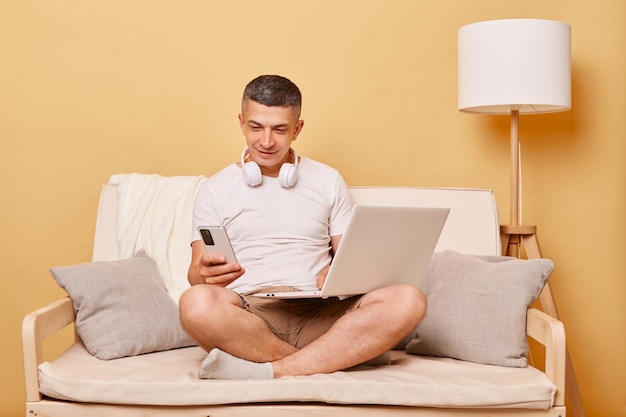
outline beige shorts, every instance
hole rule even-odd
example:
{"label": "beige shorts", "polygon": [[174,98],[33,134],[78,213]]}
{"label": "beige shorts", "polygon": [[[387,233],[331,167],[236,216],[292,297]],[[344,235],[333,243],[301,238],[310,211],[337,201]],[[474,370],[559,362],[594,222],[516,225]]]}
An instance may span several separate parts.
{"label": "beige shorts", "polygon": [[305,346],[326,332],[342,316],[359,306],[362,296],[356,296],[344,299],[333,297],[325,299],[275,299],[251,296],[257,292],[298,291],[291,287],[272,287],[241,295],[242,300],[244,304],[243,308],[262,319],[276,336],[288,343],[299,348]]}

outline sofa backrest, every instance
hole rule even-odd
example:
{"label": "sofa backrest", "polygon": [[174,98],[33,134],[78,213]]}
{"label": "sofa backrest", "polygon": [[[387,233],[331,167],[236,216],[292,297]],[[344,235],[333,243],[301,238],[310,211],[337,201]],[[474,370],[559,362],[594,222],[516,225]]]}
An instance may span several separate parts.
{"label": "sofa backrest", "polygon": [[[437,246],[436,251],[448,249],[476,255],[501,255],[498,213],[493,191],[486,189],[447,188],[391,187],[381,186],[379,187],[349,187],[353,203],[434,207],[450,207],[451,209]],[[113,184],[105,184],[102,189],[97,217],[97,223],[94,244],[93,260],[111,260],[119,258],[117,238],[118,186]]]}
{"label": "sofa backrest", "polygon": [[[157,175],[135,174],[120,174],[112,177],[109,183],[103,186],[97,216],[93,254],[92,260],[115,260],[132,256],[137,250],[142,249],[155,258],[166,282],[166,286],[175,299],[186,284],[167,283],[176,280],[170,276],[186,275],[190,254],[188,241],[191,230],[191,203],[197,186],[204,177],[162,177]],[[450,207],[450,212],[435,251],[452,250],[473,255],[501,255],[498,214],[493,191],[484,189],[395,187],[350,187],[353,203],[388,205],[436,207]],[[139,225],[137,229],[128,227],[129,219]],[[179,217],[176,221],[169,222],[170,212]],[[186,199],[179,204],[171,199]],[[184,195],[180,192],[181,188],[187,190]]]}
{"label": "sofa backrest", "polygon": [[499,221],[497,208],[492,190],[482,189],[454,188],[385,187],[350,187],[352,203],[405,206],[436,207],[447,207],[451,210],[436,247],[436,251],[453,250],[463,253],[478,255],[501,255],[501,243],[499,231]]}

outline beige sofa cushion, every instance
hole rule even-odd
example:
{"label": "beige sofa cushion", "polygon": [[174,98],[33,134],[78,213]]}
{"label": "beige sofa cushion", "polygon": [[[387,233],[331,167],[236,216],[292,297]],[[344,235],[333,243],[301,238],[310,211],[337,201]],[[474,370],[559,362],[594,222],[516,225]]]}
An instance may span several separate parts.
{"label": "beige sofa cushion", "polygon": [[117,261],[101,261],[68,266],[51,268],[51,273],[59,285],[66,290],[73,301],[76,318],[76,330],[90,352],[98,358],[105,360],[180,347],[196,345],[194,341],[187,336],[180,326],[178,308],[175,302],[167,295],[155,262],[141,251],[136,257]]}
{"label": "beige sofa cushion", "polygon": [[422,288],[428,299],[427,315],[417,328],[417,338],[407,343],[406,352],[414,354],[448,357],[480,363],[504,366],[523,367],[527,366],[526,316],[528,307],[536,300],[547,281],[554,267],[552,261],[545,259],[523,260],[507,257],[479,257],[461,254],[451,251],[434,254],[423,281]]}
{"label": "beige sofa cushion", "polygon": [[547,409],[552,405],[556,388],[540,371],[532,367],[516,368],[485,365],[445,358],[424,357],[407,354],[401,351],[392,351],[392,365],[376,367],[362,365],[347,371],[308,376],[284,377],[273,380],[202,380],[197,377],[199,365],[207,354],[199,347],[184,348],[106,361],[99,360],[90,355],[81,344],[76,344],[54,361],[40,364],[41,391],[44,395],[67,400],[97,403],[158,405],[204,405],[264,402],[322,402],[338,404],[370,404],[439,407],[470,407]]}

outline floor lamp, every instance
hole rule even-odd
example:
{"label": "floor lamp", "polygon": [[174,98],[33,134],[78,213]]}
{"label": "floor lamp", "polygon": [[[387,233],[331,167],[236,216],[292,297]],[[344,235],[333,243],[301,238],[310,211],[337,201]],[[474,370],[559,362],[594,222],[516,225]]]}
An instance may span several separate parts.
{"label": "floor lamp", "polygon": [[[571,30],[569,25],[557,21],[534,19],[506,19],[474,23],[461,27],[458,32],[458,107],[462,112],[511,115],[511,127],[510,224],[501,226],[503,254],[520,257],[520,244],[524,244],[528,258],[542,257],[536,235],[536,226],[521,225],[521,191],[519,125],[519,114],[532,114],[565,111],[571,108]],[[566,390],[574,416],[585,416],[569,354],[567,352],[566,375]],[[558,313],[548,284],[539,298],[544,311],[558,318]]]}

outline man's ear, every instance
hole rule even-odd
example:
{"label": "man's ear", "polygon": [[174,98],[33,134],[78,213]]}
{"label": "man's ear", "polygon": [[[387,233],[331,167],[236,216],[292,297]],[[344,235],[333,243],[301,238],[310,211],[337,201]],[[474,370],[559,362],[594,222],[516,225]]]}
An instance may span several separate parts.
{"label": "man's ear", "polygon": [[243,135],[244,134],[245,136],[245,131],[244,120],[242,114],[238,114],[238,118],[240,126]]}
{"label": "man's ear", "polygon": [[295,127],[294,138],[293,140],[295,141],[302,130],[304,125],[304,121],[303,120],[299,120]]}

